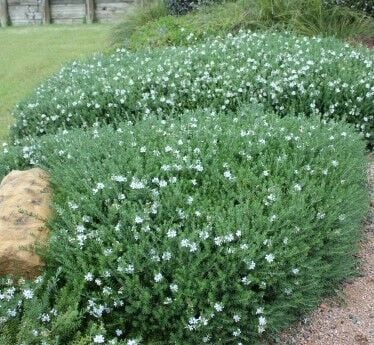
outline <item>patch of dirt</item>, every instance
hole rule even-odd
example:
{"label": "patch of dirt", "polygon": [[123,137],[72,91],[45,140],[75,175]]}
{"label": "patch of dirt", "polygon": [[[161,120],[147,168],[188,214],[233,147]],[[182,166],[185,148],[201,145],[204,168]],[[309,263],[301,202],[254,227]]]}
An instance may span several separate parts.
{"label": "patch of dirt", "polygon": [[332,298],[324,301],[315,312],[305,317],[303,321],[285,331],[281,336],[278,344],[287,345],[369,345],[374,344],[374,154],[370,160],[369,175],[371,199],[371,206],[370,213],[365,226],[364,233],[364,238],[361,244],[361,249],[359,255],[361,262],[360,276],[345,283],[337,298]]}
{"label": "patch of dirt", "polygon": [[360,37],[355,39],[350,40],[350,43],[355,46],[360,45],[362,45],[372,49],[374,48],[374,37]]}
{"label": "patch of dirt", "polygon": [[360,41],[363,45],[365,45],[370,48],[374,48],[374,37],[364,37],[358,40]]}

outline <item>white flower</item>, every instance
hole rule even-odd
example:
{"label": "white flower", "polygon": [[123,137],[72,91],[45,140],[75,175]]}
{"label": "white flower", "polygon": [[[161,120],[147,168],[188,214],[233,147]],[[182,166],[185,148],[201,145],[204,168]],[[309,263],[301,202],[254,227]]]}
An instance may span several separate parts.
{"label": "white flower", "polygon": [[194,198],[191,196],[190,195],[187,199],[187,204],[190,205],[193,203]]}
{"label": "white flower", "polygon": [[177,284],[170,284],[169,288],[170,288],[171,291],[175,293],[178,292],[178,288],[179,289]]}
{"label": "white flower", "polygon": [[112,180],[120,183],[124,182],[128,179],[127,178],[121,175],[115,175],[117,176],[112,176]]}
{"label": "white flower", "polygon": [[259,325],[261,326],[265,326],[267,323],[267,321],[265,317],[264,316],[260,316],[259,319]]}
{"label": "white flower", "polygon": [[267,254],[265,257],[265,258],[268,263],[272,263],[274,261],[275,257],[272,253],[271,254]]}
{"label": "white flower", "polygon": [[251,261],[247,266],[249,270],[251,270],[255,269],[256,265],[254,261]]}
{"label": "white flower", "polygon": [[233,317],[233,319],[235,322],[239,322],[241,319],[240,315],[235,314]]}
{"label": "white flower", "polygon": [[337,167],[339,164],[339,162],[335,160],[334,160],[331,162],[334,167]]}
{"label": "white flower", "polygon": [[138,216],[136,216],[134,221],[135,221],[136,224],[140,224],[143,223],[144,219],[142,217]]}
{"label": "white flower", "polygon": [[105,185],[103,183],[99,182],[98,184],[97,182],[96,188],[99,190],[101,190],[105,188]]}
{"label": "white flower", "polygon": [[278,218],[277,215],[272,215],[269,220],[271,222],[273,222]]}
{"label": "white flower", "polygon": [[299,184],[295,184],[293,188],[294,188],[295,191],[301,191],[302,189],[301,185]]}
{"label": "white flower", "polygon": [[172,303],[172,299],[169,297],[165,298],[165,299],[163,303],[164,305],[168,305]]}
{"label": "white flower", "polygon": [[32,299],[34,295],[33,291],[30,289],[26,289],[23,291],[23,295],[25,299]]}
{"label": "white flower", "polygon": [[41,321],[44,322],[49,322],[51,319],[49,314],[47,314],[43,313],[41,317]]}
{"label": "white flower", "polygon": [[94,277],[92,273],[90,272],[89,272],[84,276],[86,277],[84,277],[86,281],[93,281]]}
{"label": "white flower", "polygon": [[264,308],[262,307],[260,307],[256,309],[256,315],[261,314],[263,314],[264,310]]}
{"label": "white flower", "polygon": [[269,171],[268,170],[264,170],[262,174],[262,175],[266,177],[269,176]]}
{"label": "white flower", "polygon": [[172,255],[170,252],[164,252],[162,256],[162,259],[165,261],[169,261],[171,259]]}
{"label": "white flower", "polygon": [[103,335],[96,335],[93,339],[94,343],[101,344],[105,342],[105,339]]}
{"label": "white flower", "polygon": [[117,337],[120,337],[123,333],[123,331],[119,329],[116,329],[115,334],[116,332]]}
{"label": "white flower", "polygon": [[158,282],[162,281],[163,277],[164,276],[160,273],[157,273],[154,277],[154,281],[157,282]]}
{"label": "white flower", "polygon": [[79,208],[79,207],[76,203],[72,202],[68,202],[68,205],[70,209],[75,210]]}
{"label": "white flower", "polygon": [[139,342],[135,339],[131,339],[127,341],[127,345],[139,345]]}
{"label": "white flower", "polygon": [[297,268],[293,268],[292,271],[293,274],[297,275],[299,273],[299,269]]}
{"label": "white flower", "polygon": [[167,237],[169,238],[173,238],[176,237],[177,234],[176,230],[172,229],[169,229],[167,233]]}
{"label": "white flower", "polygon": [[131,274],[134,273],[134,265],[130,264],[128,264],[124,269],[125,273]]}
{"label": "white flower", "polygon": [[242,276],[241,281],[244,285],[248,285],[252,282],[247,278],[249,277],[243,277]]}
{"label": "white flower", "polygon": [[202,165],[200,163],[198,164],[197,164],[193,167],[196,171],[201,172],[204,170]]}
{"label": "white flower", "polygon": [[214,304],[214,308],[217,312],[221,312],[223,309],[224,308],[222,303],[216,303]]}
{"label": "white flower", "polygon": [[141,181],[135,177],[134,176],[130,185],[131,188],[134,189],[141,189],[145,188],[145,184]]}

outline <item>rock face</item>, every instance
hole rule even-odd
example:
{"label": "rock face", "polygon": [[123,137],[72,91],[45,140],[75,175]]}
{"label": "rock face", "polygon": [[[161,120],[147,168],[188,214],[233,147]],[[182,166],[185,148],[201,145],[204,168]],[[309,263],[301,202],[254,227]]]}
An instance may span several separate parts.
{"label": "rock face", "polygon": [[40,169],[37,168],[25,171],[13,171],[4,178],[0,185],[0,276],[10,274],[31,279],[40,274],[43,264],[39,256],[35,254],[32,248],[35,243],[42,244],[46,241],[48,233],[44,220],[51,216],[51,210],[50,206],[51,196],[49,186],[47,173]]}

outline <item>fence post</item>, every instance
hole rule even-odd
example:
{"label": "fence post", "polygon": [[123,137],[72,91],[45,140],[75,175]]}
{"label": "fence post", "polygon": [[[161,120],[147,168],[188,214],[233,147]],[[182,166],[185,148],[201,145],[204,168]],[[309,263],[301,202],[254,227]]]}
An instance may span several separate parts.
{"label": "fence post", "polygon": [[2,27],[6,27],[9,23],[9,19],[8,6],[7,0],[0,0],[0,23]]}
{"label": "fence post", "polygon": [[86,0],[86,22],[90,24],[91,24],[94,22],[95,16],[95,5],[94,0]]}
{"label": "fence post", "polygon": [[50,4],[50,0],[43,0],[43,24],[50,24],[51,22],[51,17]]}

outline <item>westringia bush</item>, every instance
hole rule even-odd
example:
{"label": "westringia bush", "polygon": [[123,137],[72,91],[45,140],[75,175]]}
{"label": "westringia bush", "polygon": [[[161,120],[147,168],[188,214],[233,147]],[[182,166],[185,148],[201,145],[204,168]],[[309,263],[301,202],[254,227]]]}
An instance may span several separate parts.
{"label": "westringia bush", "polygon": [[303,38],[287,34],[243,32],[237,36],[216,39],[203,44],[185,48],[172,48],[150,52],[131,53],[122,49],[110,56],[97,56],[87,61],[75,62],[65,68],[36,90],[35,94],[21,103],[15,113],[16,123],[13,129],[13,139],[56,132],[60,128],[86,127],[98,122],[115,124],[124,120],[142,118],[153,112],[169,117],[188,109],[212,107],[218,110],[235,110],[242,101],[262,103],[266,108],[282,116],[291,113],[345,120],[352,124],[365,135],[369,143],[374,143],[374,111],[373,106],[374,84],[373,53],[366,49],[355,49],[335,39]]}
{"label": "westringia bush", "polygon": [[321,296],[352,272],[360,225],[367,205],[365,144],[351,127],[340,123],[325,124],[314,118],[268,116],[244,107],[239,114],[218,114],[213,111],[198,111],[164,121],[153,116],[143,121],[118,125],[116,130],[109,127],[73,131],[24,142],[23,146],[7,148],[0,158],[1,165],[11,169],[16,165],[39,164],[50,172],[55,193],[55,218],[51,223],[51,239],[45,254],[47,264],[45,274],[32,282],[18,282],[2,279],[0,287],[0,344],[127,344],[176,344],[180,345],[221,344],[256,344],[293,320],[302,312],[313,307]]}

